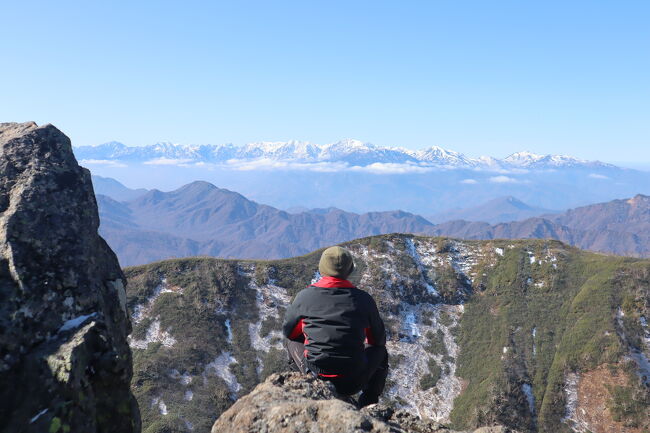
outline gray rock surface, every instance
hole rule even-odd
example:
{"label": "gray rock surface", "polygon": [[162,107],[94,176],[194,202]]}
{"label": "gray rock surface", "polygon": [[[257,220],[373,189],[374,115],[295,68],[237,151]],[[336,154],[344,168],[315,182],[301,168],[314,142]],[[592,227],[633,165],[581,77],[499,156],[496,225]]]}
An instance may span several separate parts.
{"label": "gray rock surface", "polygon": [[[246,433],[253,432],[276,433],[302,433],[306,432],[321,433],[365,432],[380,433],[459,433],[431,420],[423,420],[405,410],[397,410],[381,405],[373,405],[359,410],[352,404],[339,398],[328,383],[310,376],[297,373],[278,373],[270,376],[250,393],[237,401],[234,405],[221,415],[212,428],[212,433]],[[511,430],[500,426],[479,428],[473,433],[516,433]]]}
{"label": "gray rock surface", "polygon": [[89,172],[76,163],[68,137],[52,125],[39,126],[29,123],[0,123],[0,402],[0,432],[135,432],[140,430],[139,411],[130,390],[132,371],[131,353],[126,338],[131,329],[126,309],[125,280],[115,255],[97,232],[99,220]]}

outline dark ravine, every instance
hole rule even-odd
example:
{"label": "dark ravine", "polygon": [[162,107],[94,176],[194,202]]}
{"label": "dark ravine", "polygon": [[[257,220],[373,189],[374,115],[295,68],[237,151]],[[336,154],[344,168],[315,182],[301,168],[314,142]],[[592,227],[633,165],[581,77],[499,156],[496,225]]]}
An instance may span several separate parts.
{"label": "dark ravine", "polygon": [[125,279],[115,255],[97,232],[99,220],[89,171],[76,164],[69,138],[52,125],[39,126],[31,123],[0,123],[0,402],[0,432],[104,432],[127,433],[140,431],[139,409],[129,387],[132,374],[131,352],[126,341],[132,328],[126,310]]}

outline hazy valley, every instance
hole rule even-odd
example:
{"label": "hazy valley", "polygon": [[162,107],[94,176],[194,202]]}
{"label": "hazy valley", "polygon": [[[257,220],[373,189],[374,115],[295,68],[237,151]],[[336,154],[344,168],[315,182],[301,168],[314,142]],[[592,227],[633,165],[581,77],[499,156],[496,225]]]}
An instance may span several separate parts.
{"label": "hazy valley", "polygon": [[[373,212],[358,214],[335,208],[304,210],[292,213],[256,203],[237,193],[203,182],[194,182],[174,191],[164,192],[157,190],[131,190],[111,179],[94,177],[101,222],[100,232],[116,252],[123,266],[149,263],[161,259],[202,255],[230,258],[278,259],[304,254],[318,248],[370,235],[392,233],[415,233],[466,239],[531,238],[554,239],[589,250],[638,257],[650,256],[650,198],[641,194],[629,199],[589,205],[564,212],[526,218],[531,213],[544,213],[543,209],[533,208],[512,197],[504,197],[467,210],[450,211],[447,215],[472,218],[505,219],[516,217],[522,220],[492,224],[481,221],[456,220],[435,224],[420,216],[402,211]],[[131,201],[118,201],[100,193],[111,194]]]}

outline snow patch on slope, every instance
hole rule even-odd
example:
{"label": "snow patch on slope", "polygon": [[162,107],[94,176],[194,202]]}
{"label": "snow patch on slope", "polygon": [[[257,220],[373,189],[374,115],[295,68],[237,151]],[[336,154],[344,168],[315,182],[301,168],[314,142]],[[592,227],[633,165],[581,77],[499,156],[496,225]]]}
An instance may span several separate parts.
{"label": "snow patch on slope", "polygon": [[574,432],[583,433],[589,431],[589,426],[587,422],[584,418],[584,409],[578,410],[579,397],[578,396],[578,387],[580,380],[579,374],[575,373],[570,373],[566,375],[564,389],[566,401],[565,414],[561,421],[570,426]]}
{"label": "snow patch on slope", "polygon": [[147,349],[148,345],[152,343],[159,343],[166,347],[171,347],[176,343],[176,339],[170,334],[171,328],[165,330],[161,330],[161,324],[159,318],[153,321],[147,330],[146,335],[144,340],[139,340],[133,339],[131,335],[128,338],[129,347],[136,349]]}
{"label": "snow patch on slope", "polygon": [[178,293],[182,293],[183,289],[179,287],[175,286],[169,286],[167,282],[167,278],[162,278],[160,284],[156,287],[151,295],[146,299],[144,303],[139,305],[135,306],[134,311],[132,315],[132,319],[136,324],[139,323],[146,317],[153,307],[155,302],[159,296],[165,293],[173,292]]}
{"label": "snow patch on slope", "polygon": [[230,366],[239,362],[227,351],[221,353],[215,360],[207,364],[205,367],[204,375],[208,375],[212,374],[217,376],[224,380],[230,392],[233,399],[237,398],[237,393],[241,390],[241,386],[238,382],[236,376],[231,371]]}
{"label": "snow patch on slope", "polygon": [[[460,394],[462,386],[459,378],[455,375],[456,369],[455,361],[446,363],[443,355],[434,355],[427,352],[424,348],[424,344],[416,338],[403,338],[398,341],[387,341],[387,347],[392,360],[399,360],[399,364],[393,364],[390,372],[389,379],[394,385],[386,391],[386,396],[390,398],[398,397],[406,403],[403,407],[412,410],[419,416],[433,419],[439,422],[448,422],[453,405],[453,400]],[[455,327],[461,313],[460,306],[421,304],[416,306],[407,306],[402,314],[408,325],[416,327],[416,336],[425,335],[429,332],[436,332],[439,328],[444,334],[444,342],[448,352],[448,356],[456,360],[458,353],[458,347],[449,328]],[[433,358],[442,368],[443,372],[435,387],[422,391],[420,384],[421,378],[429,373],[428,363]],[[452,324],[448,327],[442,325],[439,320],[441,311],[446,312],[453,320]],[[431,324],[426,324],[420,319],[424,316],[431,317]]]}

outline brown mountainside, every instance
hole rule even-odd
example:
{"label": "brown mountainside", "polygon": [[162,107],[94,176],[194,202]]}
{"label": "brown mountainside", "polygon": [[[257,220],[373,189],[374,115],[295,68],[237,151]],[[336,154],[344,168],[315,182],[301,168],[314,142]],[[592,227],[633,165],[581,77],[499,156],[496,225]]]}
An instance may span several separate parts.
{"label": "brown mountainside", "polygon": [[370,235],[397,232],[423,233],[434,226],[422,217],[400,211],[378,212],[358,214],[331,209],[323,213],[306,212],[293,214],[251,201],[235,192],[219,188],[206,182],[194,182],[172,192],[151,191],[129,202],[119,202],[99,194],[98,201],[102,223],[99,231],[117,253],[123,266],[147,263],[166,258],[205,255],[233,258],[279,258],[301,255],[323,246]]}
{"label": "brown mountainside", "polygon": [[584,249],[600,252],[639,257],[650,257],[650,197],[640,194],[630,199],[625,199],[590,205],[569,210],[564,213],[493,225],[487,223],[464,221],[454,221],[436,225],[431,234],[470,239],[532,238],[556,239]]}
{"label": "brown mountainside", "polygon": [[465,239],[539,238],[559,240],[587,250],[639,257],[650,257],[650,197],[644,195],[581,207],[558,214],[552,214],[504,223],[491,224],[487,222],[456,220],[434,225],[422,217],[402,211],[376,212],[357,214],[334,208],[318,209],[295,213],[290,213],[249,200],[240,194],[199,181],[170,192],[151,190],[129,201],[119,202],[100,193],[97,197],[101,221],[101,233],[118,255],[123,266],[148,263],[162,259],[203,255],[233,258],[277,259],[300,255],[321,247],[365,236],[397,232],[446,236]]}

